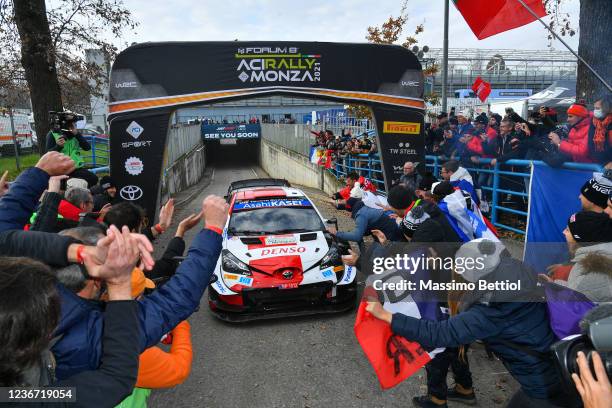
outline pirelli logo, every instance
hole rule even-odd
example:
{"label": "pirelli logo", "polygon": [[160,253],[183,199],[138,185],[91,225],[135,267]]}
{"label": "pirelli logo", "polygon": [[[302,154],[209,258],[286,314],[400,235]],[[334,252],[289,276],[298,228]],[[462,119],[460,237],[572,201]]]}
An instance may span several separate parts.
{"label": "pirelli logo", "polygon": [[405,122],[383,121],[383,133],[409,134],[420,134],[420,123],[412,122]]}

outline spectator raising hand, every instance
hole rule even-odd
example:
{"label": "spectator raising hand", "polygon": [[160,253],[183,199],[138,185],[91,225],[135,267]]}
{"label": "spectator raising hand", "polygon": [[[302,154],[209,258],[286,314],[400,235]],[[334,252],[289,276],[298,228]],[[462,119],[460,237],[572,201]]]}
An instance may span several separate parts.
{"label": "spectator raising hand", "polygon": [[183,238],[186,231],[191,230],[201,219],[204,213],[200,212],[201,213],[193,214],[184,219],[179,223],[175,236]]}
{"label": "spectator raising hand", "polygon": [[61,153],[54,151],[49,151],[42,156],[37,163],[35,167],[36,167],[46,172],[49,176],[53,176],[64,175],[71,173],[75,168],[75,164],[73,160],[69,157]]}
{"label": "spectator raising hand", "polygon": [[1,197],[8,191],[9,187],[7,180],[8,176],[8,171],[5,171],[0,179],[0,197]]}
{"label": "spectator raising hand", "polygon": [[227,202],[221,197],[213,195],[208,195],[203,201],[202,208],[203,208],[202,212],[204,217],[206,227],[210,229],[215,229],[222,232],[228,216],[229,206]]}
{"label": "spectator raising hand", "polygon": [[[74,245],[69,248],[69,251],[74,250],[77,254],[73,257],[68,253],[68,259],[79,259],[81,257],[87,268],[89,275],[96,278],[105,273],[103,269],[112,245],[115,240],[122,234],[113,224],[107,231],[107,236],[99,240],[96,246],[83,246],[83,250],[79,247],[72,249]],[[153,267],[155,262],[152,257],[153,247],[149,240],[145,236],[140,234],[130,233],[130,246],[133,242],[137,246],[141,260],[145,269],[149,270]],[[123,230],[130,231],[124,225]],[[114,257],[118,256],[116,252],[113,252]]]}
{"label": "spectator raising hand", "polygon": [[581,351],[578,353],[577,362],[580,374],[573,373],[572,378],[580,395],[585,408],[607,408],[612,400],[612,387],[600,356],[595,350],[591,355],[595,375],[594,377],[584,353]]}

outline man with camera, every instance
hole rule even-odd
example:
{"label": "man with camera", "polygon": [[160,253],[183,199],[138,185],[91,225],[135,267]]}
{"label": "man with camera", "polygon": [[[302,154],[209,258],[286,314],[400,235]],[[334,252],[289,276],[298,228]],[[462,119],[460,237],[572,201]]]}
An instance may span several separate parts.
{"label": "man with camera", "polygon": [[91,151],[91,145],[78,131],[75,123],[79,120],[79,116],[69,111],[64,112],[50,112],[52,128],[47,135],[46,142],[46,151],[56,151],[64,154],[72,159],[75,164],[75,170],[69,174],[69,178],[80,178],[86,180],[89,188],[97,184],[98,180],[96,175],[84,168],[84,162],[81,156],[80,150]]}

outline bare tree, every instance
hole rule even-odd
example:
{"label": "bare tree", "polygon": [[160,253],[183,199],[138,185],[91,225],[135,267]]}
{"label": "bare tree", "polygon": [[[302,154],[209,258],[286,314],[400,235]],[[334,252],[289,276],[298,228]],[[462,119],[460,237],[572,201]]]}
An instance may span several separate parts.
{"label": "bare tree", "polygon": [[137,24],[132,18],[131,12],[118,0],[55,0],[52,8],[47,8],[44,0],[0,0],[0,86],[27,82],[30,95],[39,147],[43,153],[49,126],[48,112],[65,108],[87,114],[89,95],[100,96],[100,84],[105,81],[107,73],[102,71],[98,66],[87,64],[84,57],[85,50],[89,48],[100,49],[112,60],[117,52],[116,42],[125,30],[133,30]]}

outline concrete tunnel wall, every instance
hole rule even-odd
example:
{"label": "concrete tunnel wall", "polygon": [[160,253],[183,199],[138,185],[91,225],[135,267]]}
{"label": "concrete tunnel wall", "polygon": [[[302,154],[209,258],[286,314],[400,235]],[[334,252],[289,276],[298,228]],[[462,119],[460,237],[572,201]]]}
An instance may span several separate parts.
{"label": "concrete tunnel wall", "polygon": [[[166,167],[162,175],[161,197],[163,202],[169,197],[198,183],[204,174],[207,166],[232,166],[259,165],[270,177],[286,179],[293,184],[319,189],[329,194],[336,192],[341,187],[341,183],[331,174],[323,168],[310,162],[309,158],[303,152],[306,147],[302,146],[295,146],[301,150],[299,153],[289,148],[279,145],[269,139],[273,132],[275,141],[295,139],[295,132],[305,132],[300,125],[262,125],[262,138],[257,140],[239,140],[237,145],[220,145],[217,141],[210,143],[197,142],[195,146],[177,158],[173,163]],[[169,156],[176,156],[177,147],[173,146]],[[173,135],[184,140],[185,134]]]}

